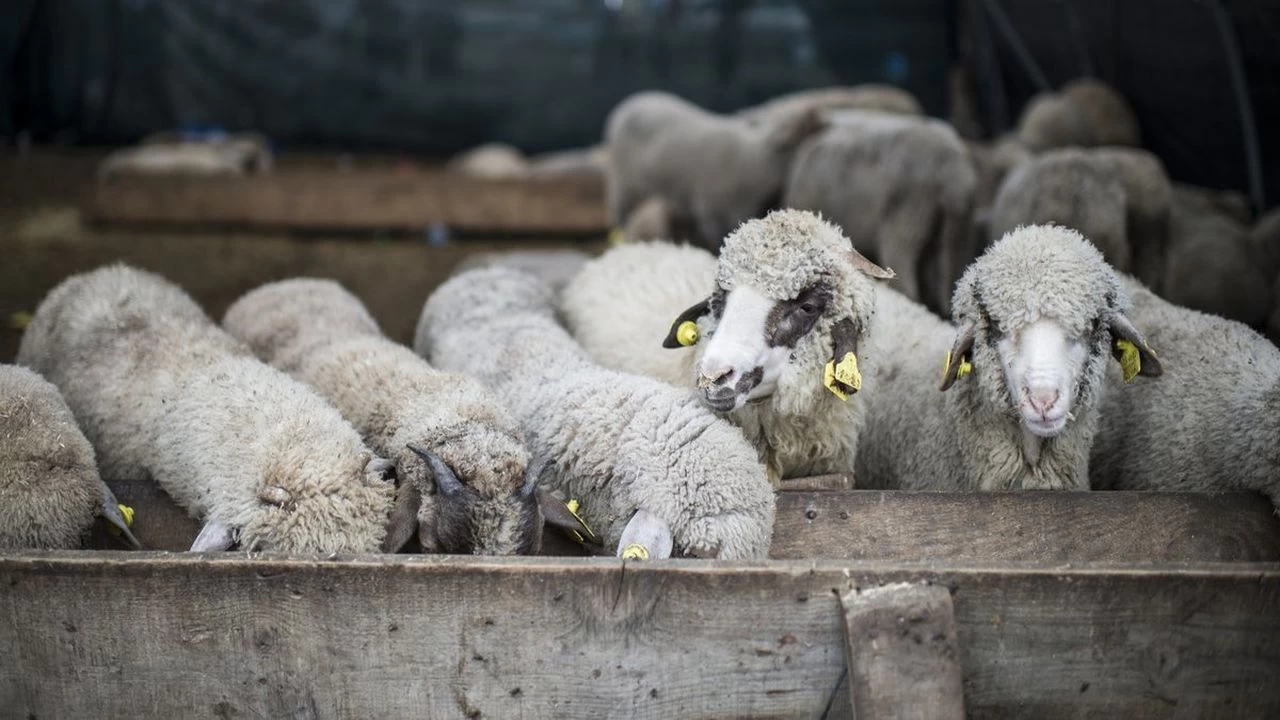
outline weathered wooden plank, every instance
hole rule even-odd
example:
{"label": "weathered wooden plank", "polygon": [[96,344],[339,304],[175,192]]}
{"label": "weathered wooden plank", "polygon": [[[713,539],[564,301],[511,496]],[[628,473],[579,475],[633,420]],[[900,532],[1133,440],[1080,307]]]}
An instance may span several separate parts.
{"label": "weathered wooden plank", "polygon": [[602,180],[592,177],[497,179],[479,178],[439,171],[395,171],[371,169],[346,172],[300,171],[234,178],[156,177],[121,177],[94,185],[84,205],[85,216],[94,222],[286,229],[319,229],[335,231],[396,229],[420,232],[434,222],[468,231],[595,233],[607,229]]}
{"label": "weathered wooden plank", "polygon": [[771,556],[778,559],[814,557],[906,561],[1014,562],[1021,561],[1058,562],[1114,561],[1129,562],[1280,561],[1280,524],[1270,503],[1261,495],[1115,492],[914,493],[883,491],[810,493],[780,493]]}
{"label": "weathered wooden plank", "polygon": [[[914,493],[883,491],[806,492],[779,492],[772,558],[820,558],[899,561],[1015,562],[1019,561],[1070,562],[1103,561],[1151,562],[1280,561],[1280,523],[1266,499],[1250,494],[1205,495],[1169,493]],[[135,533],[147,549],[178,551],[189,549],[199,527],[152,482],[109,481],[119,500],[135,508]],[[545,537],[543,555],[583,555],[583,549],[549,528]],[[101,535],[93,547],[117,549]]]}
{"label": "weathered wooden plank", "polygon": [[[1160,568],[992,569],[958,566],[927,569],[868,563],[803,562],[748,564],[690,560],[636,565],[611,559],[473,558],[430,556],[361,557],[337,562],[289,558],[76,552],[0,555],[0,695],[6,714],[18,717],[588,717],[818,717],[834,698],[845,668],[839,595],[855,587],[925,580],[952,590],[967,711],[975,718],[1193,717],[1256,718],[1280,714],[1280,567],[1268,564]],[[847,716],[847,707],[835,704],[831,716]]]}
{"label": "weathered wooden plank", "polygon": [[780,481],[780,490],[787,492],[846,491],[855,489],[852,476],[844,474],[829,474],[825,475],[784,479]]}
{"label": "weathered wooden plank", "polygon": [[853,716],[858,720],[965,720],[963,690],[955,621],[950,590],[946,587],[923,584],[898,583],[889,585],[851,591],[840,597],[844,618],[846,659]]}

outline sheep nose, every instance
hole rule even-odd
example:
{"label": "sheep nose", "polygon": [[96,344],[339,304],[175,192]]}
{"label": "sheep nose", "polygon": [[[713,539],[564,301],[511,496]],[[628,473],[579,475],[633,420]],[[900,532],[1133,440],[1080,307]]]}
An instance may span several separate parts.
{"label": "sheep nose", "polygon": [[734,373],[733,367],[715,367],[709,368],[702,365],[699,369],[699,374],[698,383],[699,387],[705,389],[717,385],[722,385],[732,380]]}
{"label": "sheep nose", "polygon": [[1029,403],[1034,410],[1044,416],[1059,398],[1060,394],[1058,389],[1054,388],[1038,388],[1034,390],[1028,389],[1025,390],[1027,397]]}

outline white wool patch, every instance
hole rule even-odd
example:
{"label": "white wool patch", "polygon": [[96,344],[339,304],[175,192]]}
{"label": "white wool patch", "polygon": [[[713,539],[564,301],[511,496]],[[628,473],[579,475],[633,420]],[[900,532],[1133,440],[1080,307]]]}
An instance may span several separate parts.
{"label": "white wool patch", "polygon": [[716,387],[733,387],[743,377],[759,369],[762,374],[761,381],[744,397],[739,398],[738,407],[745,401],[766,398],[776,391],[778,380],[789,359],[790,349],[783,347],[769,347],[766,336],[766,322],[776,303],[748,285],[732,289],[727,295],[723,312],[697,363],[699,385],[705,390]]}
{"label": "white wool patch", "polygon": [[1081,338],[1070,336],[1059,323],[1042,318],[999,340],[998,350],[1008,389],[1026,430],[1039,437],[1053,437],[1062,432],[1069,421],[1076,388],[1087,357],[1087,347]]}

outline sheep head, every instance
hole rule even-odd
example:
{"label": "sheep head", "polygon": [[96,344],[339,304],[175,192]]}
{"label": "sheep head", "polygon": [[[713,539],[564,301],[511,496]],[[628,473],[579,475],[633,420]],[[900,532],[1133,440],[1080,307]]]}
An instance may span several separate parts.
{"label": "sheep head", "polygon": [[895,276],[857,253],[838,228],[807,211],[781,210],[745,223],[727,238],[720,256],[715,288],[708,299],[686,310],[676,320],[663,346],[676,347],[695,341],[699,346],[695,378],[705,404],[719,412],[733,412],[749,402],[764,401],[784,389],[783,395],[807,403],[824,392],[823,381],[834,397],[843,399],[860,388],[856,365],[858,343],[868,325],[874,302],[872,285],[866,277],[889,278]]}
{"label": "sheep head", "polygon": [[[1114,270],[1105,262],[1100,252],[1075,230],[1053,225],[1023,226],[1007,234],[969,267],[956,288],[953,304],[958,331],[952,348],[945,360],[941,388],[944,392],[960,382],[972,382],[971,392],[981,393],[990,407],[1005,407],[1033,437],[1052,438],[1065,431],[1079,406],[1090,407],[1103,378],[1107,354],[1120,361],[1127,381],[1138,375],[1155,377],[1161,374],[1161,365],[1141,334],[1125,316],[1127,300]],[[972,367],[972,380],[960,380]]]}

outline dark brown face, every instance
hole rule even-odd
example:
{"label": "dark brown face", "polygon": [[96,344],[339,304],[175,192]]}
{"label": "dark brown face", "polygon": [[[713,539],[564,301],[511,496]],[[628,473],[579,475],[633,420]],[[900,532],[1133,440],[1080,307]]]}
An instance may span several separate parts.
{"label": "dark brown face", "polygon": [[451,468],[431,451],[411,445],[410,449],[425,460],[435,484],[435,538],[437,551],[458,554],[496,555],[533,554],[541,548],[542,520],[534,490],[541,465],[532,462],[526,469],[521,487],[504,496],[488,497],[459,479]]}

